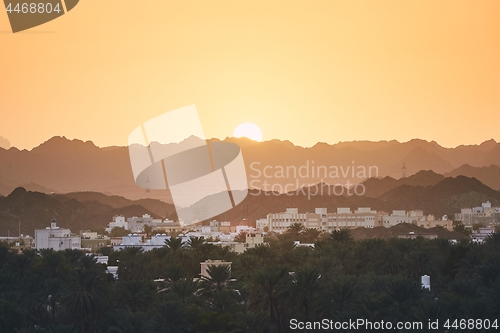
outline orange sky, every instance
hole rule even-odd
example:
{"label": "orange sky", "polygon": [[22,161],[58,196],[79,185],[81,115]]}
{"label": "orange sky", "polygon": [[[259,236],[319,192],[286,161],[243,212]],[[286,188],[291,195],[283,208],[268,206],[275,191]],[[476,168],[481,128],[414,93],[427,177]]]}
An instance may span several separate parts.
{"label": "orange sky", "polygon": [[395,139],[405,141],[416,137],[436,141],[445,146],[477,143],[492,138],[500,140],[500,0],[442,0],[184,0],[168,1],[82,0],[71,12],[49,23],[21,33],[11,34],[6,12],[0,12],[0,135],[7,138],[18,148],[31,148],[55,135],[94,141],[99,146],[126,145],[128,134],[141,123],[164,112],[192,104],[197,104],[206,137],[225,138],[239,123],[252,122],[261,127],[265,139],[288,139],[297,144],[309,146],[319,141],[334,143],[339,141]]}

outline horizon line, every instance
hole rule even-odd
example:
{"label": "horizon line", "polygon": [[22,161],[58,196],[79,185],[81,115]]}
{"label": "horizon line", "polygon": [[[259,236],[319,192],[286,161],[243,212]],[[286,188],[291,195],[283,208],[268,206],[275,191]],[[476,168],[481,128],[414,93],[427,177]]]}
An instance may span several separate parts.
{"label": "horizon line", "polygon": [[[418,138],[413,138],[407,141],[400,141],[396,139],[386,140],[362,140],[340,141],[334,143],[330,143],[323,141],[319,141],[311,146],[304,146],[298,145],[287,139],[283,140],[278,138],[268,140],[256,141],[246,137],[227,137],[223,139],[214,137],[206,140],[207,141],[242,141],[249,141],[253,144],[272,142],[289,143],[295,147],[307,149],[312,148],[320,144],[325,144],[329,146],[334,146],[342,144],[357,143],[389,143],[393,142],[399,144],[403,144],[415,141],[421,141],[432,144],[436,144],[440,147],[446,149],[455,149],[459,147],[475,146],[479,146],[487,142],[493,141],[496,145],[498,143],[495,139],[491,138],[480,143],[462,144],[452,147],[447,147],[443,146],[434,140],[429,141],[429,140]],[[31,151],[42,146],[50,141],[54,139],[63,139],[70,142],[77,141],[84,143],[91,143],[96,147],[101,149],[118,148],[128,148],[128,145],[119,145],[101,146],[97,145],[91,140],[84,140],[76,138],[69,138],[63,135],[55,135],[40,144],[29,149],[25,148],[21,149],[13,145],[8,148],[0,147],[0,148],[5,150],[16,149],[20,151]],[[183,142],[194,136],[193,135],[182,141]],[[173,144],[180,144],[178,142]]]}

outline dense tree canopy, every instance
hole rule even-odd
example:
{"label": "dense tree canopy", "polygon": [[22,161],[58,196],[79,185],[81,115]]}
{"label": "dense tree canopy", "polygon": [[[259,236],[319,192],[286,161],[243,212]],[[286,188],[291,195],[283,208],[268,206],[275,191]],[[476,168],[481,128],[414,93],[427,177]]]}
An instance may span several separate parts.
{"label": "dense tree canopy", "polygon": [[[75,332],[84,333],[113,332],[290,332],[290,319],[306,322],[326,319],[336,321],[355,320],[361,318],[372,321],[422,321],[425,328],[417,332],[427,332],[427,320],[471,319],[500,317],[500,234],[494,234],[483,246],[464,241],[454,245],[443,239],[428,240],[420,239],[371,239],[354,241],[347,230],[324,234],[294,226],[286,233],[272,236],[269,245],[260,245],[241,254],[204,242],[204,238],[194,238],[185,244],[175,238],[170,239],[164,248],[144,252],[138,247],[115,252],[107,250],[110,263],[118,264],[118,280],[106,271],[106,266],[80,251],[29,250],[21,254],[15,253],[6,246],[0,246],[0,332]],[[200,263],[208,259],[219,259],[232,262],[232,266],[209,266],[207,277],[200,277]],[[422,275],[431,275],[431,291],[421,288],[420,279]],[[295,240],[305,243],[314,243],[315,247],[296,247]],[[442,328],[431,332],[445,332]]]}

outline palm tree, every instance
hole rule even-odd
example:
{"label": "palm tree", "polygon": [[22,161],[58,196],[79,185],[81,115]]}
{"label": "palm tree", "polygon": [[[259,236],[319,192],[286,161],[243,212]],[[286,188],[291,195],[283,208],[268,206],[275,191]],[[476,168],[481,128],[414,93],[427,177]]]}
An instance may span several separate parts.
{"label": "palm tree", "polygon": [[174,256],[176,256],[184,246],[183,241],[182,243],[182,238],[172,237],[169,239],[165,240],[165,243],[170,253]]}
{"label": "palm tree", "polygon": [[91,270],[104,273],[106,269],[106,266],[102,264],[98,264],[97,262],[97,258],[93,255],[85,255],[80,258],[76,264],[76,266],[84,269]]}
{"label": "palm tree", "polygon": [[0,298],[0,332],[19,332],[20,329],[25,326],[26,321],[25,316],[21,310],[14,304]]}
{"label": "palm tree", "polygon": [[249,297],[251,307],[258,311],[266,311],[269,317],[271,326],[276,327],[281,333],[282,317],[280,307],[283,297],[283,287],[289,278],[288,271],[282,267],[269,267],[257,272],[253,280],[252,287]]}
{"label": "palm tree", "polygon": [[291,235],[295,238],[297,238],[293,240],[298,240],[299,235],[303,232],[304,228],[303,224],[301,223],[292,223],[288,228],[286,232]]}
{"label": "palm tree", "polygon": [[395,279],[389,283],[382,302],[383,306],[382,311],[383,316],[394,321],[405,321],[411,313],[410,309],[417,304],[420,296],[420,286],[416,281],[404,279]]}
{"label": "palm tree", "polygon": [[270,263],[274,260],[275,256],[275,255],[274,251],[270,248],[270,246],[263,244],[259,244],[253,248],[248,249],[245,254],[252,255],[253,255],[261,260],[262,264],[266,265],[266,264]]}
{"label": "palm tree", "polygon": [[127,281],[118,281],[115,286],[114,291],[114,295],[117,306],[127,309],[129,311],[134,312],[146,310],[151,307],[154,302],[155,291],[153,286],[150,281],[144,280],[131,280]]}
{"label": "palm tree", "polygon": [[96,322],[96,319],[104,306],[103,301],[105,294],[104,290],[100,286],[100,281],[98,281],[97,276],[94,272],[83,269],[77,269],[72,273],[67,293],[61,297],[61,301],[62,305],[68,312],[74,316],[80,328],[82,333],[91,332],[91,325]]}
{"label": "palm tree", "polygon": [[253,255],[248,255],[248,253],[244,253],[236,258],[236,259],[233,263],[233,272],[235,276],[238,280],[242,280],[245,281],[249,279],[257,269],[260,265],[259,261],[257,257]]}
{"label": "palm tree", "polygon": [[421,251],[419,251],[410,254],[407,260],[407,266],[406,270],[409,276],[414,278],[418,278],[425,274],[431,274],[430,270],[431,268],[432,259],[430,255]]}
{"label": "palm tree", "polygon": [[178,281],[178,280],[186,277],[186,273],[182,266],[180,264],[174,263],[166,266],[165,270],[165,274],[166,278],[172,282]]}
{"label": "palm tree", "polygon": [[19,255],[15,255],[9,259],[7,267],[7,271],[11,272],[17,279],[23,279],[32,273],[33,265],[33,259],[28,256],[23,254]]}
{"label": "palm tree", "polygon": [[258,313],[252,312],[238,312],[236,318],[231,324],[231,326],[236,327],[230,333],[259,333],[266,332],[268,328],[267,319],[265,312],[256,312]]}
{"label": "palm tree", "polygon": [[143,249],[140,247],[129,247],[124,249],[120,250],[119,254],[119,258],[118,273],[119,278],[124,280],[136,278],[140,276],[143,272],[139,271],[140,264],[140,260],[139,256],[143,253]]}
{"label": "palm tree", "polygon": [[202,276],[202,282],[201,282],[204,294],[210,294],[216,291],[228,290],[228,291],[232,290],[231,281],[231,270],[229,265],[208,265],[207,271],[208,277]]}
{"label": "palm tree", "polygon": [[355,303],[357,298],[358,286],[356,281],[351,277],[344,276],[330,281],[321,291],[318,296],[316,307],[321,311],[323,316],[330,318],[330,317],[343,318],[343,314],[347,312],[350,305]]}
{"label": "palm tree", "polygon": [[402,258],[400,252],[396,250],[393,246],[386,246],[379,252],[379,256],[376,258],[374,266],[377,272],[381,274],[396,274],[401,271],[402,262]]}
{"label": "palm tree", "polygon": [[469,252],[460,260],[459,275],[462,277],[471,278],[475,276],[477,271],[477,267],[481,264],[481,258],[477,253],[473,252]]}
{"label": "palm tree", "polygon": [[9,249],[8,247],[1,244],[0,245],[0,269],[3,268],[3,267],[7,261],[9,256]]}
{"label": "palm tree", "polygon": [[169,290],[175,295],[176,295],[182,305],[185,305],[193,303],[197,300],[197,293],[200,288],[198,282],[190,278],[185,278],[174,282],[171,284]]}
{"label": "palm tree", "polygon": [[190,332],[192,328],[192,324],[190,323],[189,318],[186,312],[183,307],[173,302],[168,302],[160,304],[154,311],[151,320],[151,331],[157,333],[183,333]]}
{"label": "palm tree", "polygon": [[61,252],[55,251],[52,249],[40,249],[41,261],[39,262],[40,266],[40,270],[49,278],[63,277],[69,270],[68,262],[66,256]]}
{"label": "palm tree", "polygon": [[320,255],[320,256],[313,259],[313,265],[319,269],[322,276],[325,280],[329,280],[335,273],[339,273],[338,263],[335,259],[330,256],[322,255]]}
{"label": "palm tree", "polygon": [[[222,260],[231,262],[231,261],[235,260],[238,255],[238,254],[232,251],[230,247],[231,246],[217,246],[213,245],[205,244],[210,246],[210,258],[216,258]],[[204,249],[208,253],[209,248],[207,247],[208,248]]]}
{"label": "palm tree", "polygon": [[63,252],[65,256],[68,260],[70,264],[74,264],[78,262],[85,254],[84,255],[83,251],[75,249],[67,249],[63,251]]}
{"label": "palm tree", "polygon": [[224,313],[234,311],[237,305],[238,305],[233,295],[230,291],[226,290],[216,290],[212,292],[206,303],[209,309],[217,312]]}
{"label": "palm tree", "polygon": [[168,265],[167,263],[168,261],[168,250],[165,248],[157,248],[149,251],[150,260],[148,262],[147,269],[149,278],[155,279],[165,276]]}
{"label": "palm tree", "polygon": [[303,241],[306,243],[315,243],[318,239],[321,233],[321,231],[320,231],[315,228],[307,228],[302,231]]}
{"label": "palm tree", "polygon": [[307,266],[295,272],[292,276],[290,294],[292,302],[296,303],[299,311],[303,311],[305,317],[305,321],[309,321],[310,317],[311,308],[317,293],[320,288],[320,280],[321,276],[319,270],[314,267]]}
{"label": "palm tree", "polygon": [[476,271],[479,278],[483,286],[488,289],[491,286],[496,282],[500,281],[500,258],[495,258],[486,260],[483,264],[478,267]]}
{"label": "palm tree", "polygon": [[350,230],[348,229],[339,229],[341,230],[336,230],[332,231],[330,238],[335,242],[342,243],[349,243],[353,242],[353,239],[350,233]]}
{"label": "palm tree", "polygon": [[144,313],[134,313],[119,311],[112,314],[111,319],[112,324],[108,323],[109,327],[107,329],[107,333],[147,333],[151,332],[151,324],[146,314]]}
{"label": "palm tree", "polygon": [[39,313],[49,315],[49,320],[52,325],[56,324],[56,320],[62,310],[61,301],[61,297],[67,293],[66,289],[64,285],[61,280],[57,279],[45,279],[42,284],[42,287],[39,292],[37,296],[40,300],[40,302],[38,305]]}
{"label": "palm tree", "polygon": [[195,250],[198,248],[202,247],[202,246],[205,242],[205,240],[203,236],[201,237],[192,237],[194,236],[190,237],[187,243],[187,244],[191,249]]}

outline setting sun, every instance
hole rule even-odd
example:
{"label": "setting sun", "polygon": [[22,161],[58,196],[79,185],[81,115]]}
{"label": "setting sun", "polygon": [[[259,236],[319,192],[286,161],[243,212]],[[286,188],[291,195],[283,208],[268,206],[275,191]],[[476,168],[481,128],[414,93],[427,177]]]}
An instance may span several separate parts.
{"label": "setting sun", "polygon": [[242,137],[246,137],[252,140],[257,141],[262,141],[262,132],[258,126],[252,123],[243,123],[237,126],[233,132],[233,136],[238,138]]}

